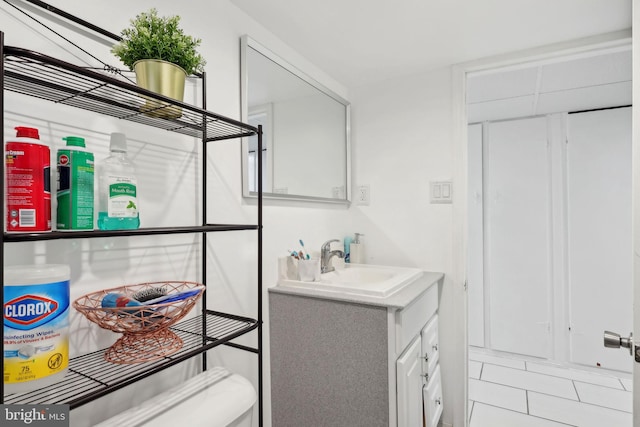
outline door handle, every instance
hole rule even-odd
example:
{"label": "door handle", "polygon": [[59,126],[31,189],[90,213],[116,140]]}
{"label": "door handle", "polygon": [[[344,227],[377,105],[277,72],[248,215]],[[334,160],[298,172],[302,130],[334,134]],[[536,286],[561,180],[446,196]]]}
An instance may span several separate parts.
{"label": "door handle", "polygon": [[631,332],[628,338],[622,337],[618,334],[610,331],[604,331],[604,346],[608,348],[619,348],[621,347],[628,348],[631,355],[633,355],[633,335]]}
{"label": "door handle", "polygon": [[634,344],[633,339],[633,335],[631,332],[628,337],[622,337],[618,334],[610,331],[604,331],[604,346],[608,348],[618,348],[623,347],[629,349],[630,355],[634,356],[636,362],[640,363],[640,346]]}

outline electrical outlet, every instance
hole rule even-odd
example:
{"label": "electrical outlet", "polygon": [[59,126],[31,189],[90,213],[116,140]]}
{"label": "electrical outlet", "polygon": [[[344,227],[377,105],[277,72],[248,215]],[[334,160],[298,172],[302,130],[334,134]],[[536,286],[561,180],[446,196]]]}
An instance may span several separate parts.
{"label": "electrical outlet", "polygon": [[344,198],[344,186],[339,186],[335,187],[332,187],[332,197],[335,198]]}
{"label": "electrical outlet", "polygon": [[369,205],[370,201],[370,186],[368,185],[361,185],[357,187],[356,198],[356,204],[359,205]]}

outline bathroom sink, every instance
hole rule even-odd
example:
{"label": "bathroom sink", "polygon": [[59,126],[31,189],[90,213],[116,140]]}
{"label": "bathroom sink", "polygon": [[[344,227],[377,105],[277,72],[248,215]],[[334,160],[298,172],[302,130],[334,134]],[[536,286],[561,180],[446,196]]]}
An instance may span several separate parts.
{"label": "bathroom sink", "polygon": [[353,266],[349,265],[344,268],[330,272],[321,275],[321,282],[333,284],[359,284],[369,283],[371,284],[385,281],[391,279],[396,274],[393,270],[388,268]]}
{"label": "bathroom sink", "polygon": [[320,275],[320,280],[315,282],[307,282],[296,280],[282,280],[279,285],[298,287],[309,289],[321,290],[379,297],[386,297],[398,291],[421,275],[423,270],[413,268],[382,266],[377,266],[365,264],[345,264],[344,267]]}

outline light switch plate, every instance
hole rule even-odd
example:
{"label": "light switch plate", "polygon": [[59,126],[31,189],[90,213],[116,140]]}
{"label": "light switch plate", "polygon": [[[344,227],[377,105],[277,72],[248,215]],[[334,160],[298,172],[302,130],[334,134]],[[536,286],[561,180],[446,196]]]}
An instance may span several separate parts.
{"label": "light switch plate", "polygon": [[430,181],[430,203],[435,204],[452,204],[452,194],[453,192],[452,183],[449,179],[449,181]]}

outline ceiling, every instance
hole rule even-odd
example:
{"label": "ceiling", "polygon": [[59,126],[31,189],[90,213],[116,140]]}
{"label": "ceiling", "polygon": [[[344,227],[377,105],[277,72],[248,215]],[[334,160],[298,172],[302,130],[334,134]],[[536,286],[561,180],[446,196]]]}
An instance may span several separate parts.
{"label": "ceiling", "polygon": [[631,0],[349,0],[303,1],[299,0],[229,0],[248,14],[291,47],[347,88],[351,88],[486,57],[631,28]]}
{"label": "ceiling", "polygon": [[492,120],[497,120],[564,112],[579,111],[628,105],[632,104],[632,57],[630,45],[603,52],[567,58],[556,58],[553,62],[533,63],[500,72],[482,73],[469,76],[467,84],[468,119],[470,123]]}

